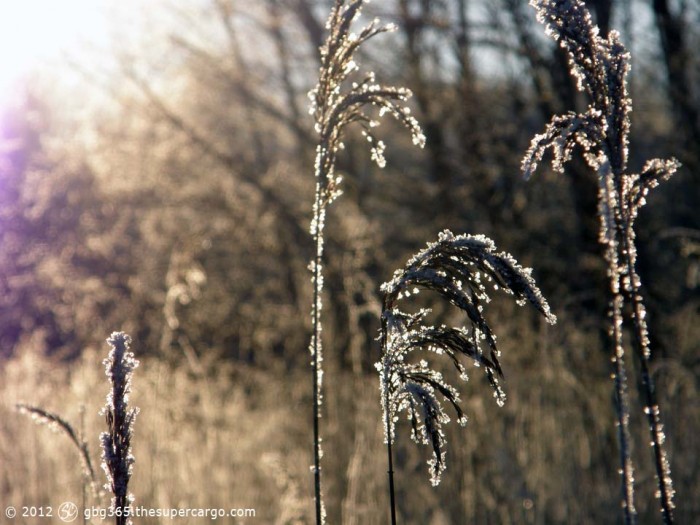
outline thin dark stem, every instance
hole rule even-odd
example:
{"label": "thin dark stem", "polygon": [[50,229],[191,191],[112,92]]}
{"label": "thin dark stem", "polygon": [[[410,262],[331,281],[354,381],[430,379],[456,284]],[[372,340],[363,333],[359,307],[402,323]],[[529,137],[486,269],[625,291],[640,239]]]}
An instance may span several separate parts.
{"label": "thin dark stem", "polygon": [[632,307],[632,319],[634,327],[634,336],[640,363],[641,376],[645,399],[645,411],[648,419],[660,498],[662,518],[665,525],[670,525],[674,522],[673,515],[673,490],[670,483],[670,475],[662,443],[663,428],[660,418],[660,409],[657,401],[654,382],[650,372],[650,360],[646,321],[644,317],[645,309],[640,289],[641,285],[640,279],[636,272],[634,259],[636,251],[632,237],[631,225],[625,229],[625,263],[630,282],[630,287],[624,289],[628,300]]}
{"label": "thin dark stem", "polygon": [[[128,499],[124,496],[119,495],[116,499],[116,508],[122,510],[123,513],[128,506]],[[128,525],[128,518],[124,515],[115,517],[115,525]]]}
{"label": "thin dark stem", "polygon": [[[89,455],[87,451],[87,444],[85,440],[85,409],[84,405],[81,405],[80,410],[80,430],[81,450],[89,459]],[[84,475],[81,486],[81,499],[84,525],[87,525],[88,521],[88,517],[85,511],[87,504],[87,486],[88,476]]]}
{"label": "thin dark stem", "polygon": [[[655,386],[649,370],[649,358],[642,352],[640,354],[640,362],[641,374],[645,397],[645,410],[649,423],[650,430],[661,503],[661,509],[664,525],[670,525],[674,522],[672,508],[672,490],[668,483],[662,441],[661,443],[662,425],[660,419],[660,411],[658,403],[656,399]],[[635,318],[635,324],[638,322]]]}
{"label": "thin dark stem", "polygon": [[[392,438],[390,428],[387,435],[388,439],[387,445],[388,463],[388,470],[390,497],[391,519],[392,525],[396,525],[397,521],[396,519],[395,498],[394,477],[393,464],[392,445],[391,440]],[[387,425],[389,425],[389,416],[387,412]]]}
{"label": "thin dark stem", "polygon": [[[391,417],[390,409],[391,398],[389,390],[390,386],[389,383],[388,370],[386,366],[382,372],[384,376],[384,386],[385,408],[384,406],[387,446],[388,470],[391,522],[392,525],[397,525],[396,512],[395,493],[392,446]],[[381,345],[382,353],[386,356],[388,351],[387,344],[387,320],[382,316],[381,327]],[[387,311],[388,307],[385,299],[383,306],[383,312]]]}
{"label": "thin dark stem", "polygon": [[[622,332],[623,322],[623,309],[624,301],[622,276],[619,267],[617,250],[619,246],[618,242],[607,240],[605,255],[608,267],[611,291],[610,317],[611,329],[610,333],[614,347],[614,368],[615,402],[617,418],[622,486],[621,485],[625,525],[634,525],[636,521],[634,501],[634,473],[630,450],[631,437],[629,430],[629,406],[628,385],[624,360],[624,352]],[[610,235],[620,236],[620,228],[616,225]],[[603,176],[613,176],[610,172]]]}
{"label": "thin dark stem", "polygon": [[320,343],[320,300],[322,271],[321,267],[323,250],[322,227],[320,220],[321,210],[321,193],[320,185],[316,193],[316,205],[314,213],[317,228],[314,235],[316,249],[313,268],[313,277],[314,281],[312,317],[313,340],[312,348],[313,404],[314,463],[314,477],[316,524],[320,525],[323,521],[321,486],[321,467],[320,462],[321,454],[319,420],[320,416],[319,381],[319,373],[320,365],[319,361]]}
{"label": "thin dark stem", "polygon": [[611,323],[612,327],[611,334],[615,348],[614,365],[615,401],[617,415],[618,435],[620,446],[620,460],[622,480],[622,498],[626,525],[634,525],[635,520],[633,466],[630,453],[629,412],[629,403],[626,372],[624,362],[624,350],[622,344],[622,305],[621,296],[612,299],[611,314]]}

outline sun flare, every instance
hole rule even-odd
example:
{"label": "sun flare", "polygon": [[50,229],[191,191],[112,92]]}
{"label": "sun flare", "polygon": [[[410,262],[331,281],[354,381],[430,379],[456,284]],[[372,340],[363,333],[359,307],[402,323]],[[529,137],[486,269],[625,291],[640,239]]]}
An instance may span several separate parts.
{"label": "sun flare", "polygon": [[92,42],[98,41],[104,31],[105,22],[104,9],[107,0],[3,0],[0,3],[0,103],[24,76],[43,67],[46,62],[57,58],[64,54],[72,54],[79,53],[81,46],[87,46]]}

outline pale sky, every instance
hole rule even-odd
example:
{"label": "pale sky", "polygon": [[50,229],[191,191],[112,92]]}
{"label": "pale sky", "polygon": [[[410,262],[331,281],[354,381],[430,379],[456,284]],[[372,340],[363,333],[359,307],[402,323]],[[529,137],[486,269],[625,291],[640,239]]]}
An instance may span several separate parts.
{"label": "pale sky", "polygon": [[31,71],[41,67],[47,62],[58,58],[63,54],[75,54],[86,48],[105,42],[107,37],[107,7],[112,0],[0,0],[0,101],[21,77]]}

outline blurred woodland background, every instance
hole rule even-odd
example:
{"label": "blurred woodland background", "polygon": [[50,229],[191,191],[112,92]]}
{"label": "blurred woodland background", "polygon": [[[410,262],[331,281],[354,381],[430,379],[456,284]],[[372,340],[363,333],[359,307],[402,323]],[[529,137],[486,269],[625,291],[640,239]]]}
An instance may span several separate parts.
{"label": "blurred woodland background", "polygon": [[[28,77],[23,91],[0,111],[0,498],[9,505],[48,505],[78,499],[82,480],[77,457],[64,436],[54,435],[13,411],[17,400],[37,404],[85,428],[95,459],[102,420],[97,414],[107,392],[101,361],[108,351],[104,340],[114,329],[130,332],[141,366],[135,371],[133,403],[142,409],[136,425],[133,489],[137,505],[256,507],[256,523],[308,523],[312,520],[310,329],[311,281],[307,267],[313,248],[308,230],[313,196],[314,133],[306,94],[316,81],[329,0],[158,0],[115,16],[109,47],[95,47]],[[410,137],[387,120],[379,133],[387,144],[387,168],[377,170],[357,129],[341,158],[345,194],[332,209],[327,232],[324,476],[330,523],[383,524],[387,519],[386,470],[377,375],[379,285],[440,230],[485,234],[533,271],[559,322],[549,328],[532,313],[495,300],[487,312],[500,333],[508,403],[500,410],[480,373],[461,389],[469,424],[449,433],[448,469],[439,488],[431,488],[425,466],[430,451],[414,447],[400,427],[396,451],[398,512],[403,523],[619,523],[618,457],[605,319],[607,301],[605,267],[597,238],[596,181],[581,159],[573,162],[564,176],[546,171],[525,182],[519,164],[530,140],[554,114],[586,105],[567,72],[566,56],[547,39],[525,0],[376,0],[363,13],[398,25],[398,32],[378,38],[365,50],[363,65],[376,71],[378,80],[411,88],[413,110],[428,138],[424,151],[411,147]],[[681,0],[589,0],[589,6],[603,33],[617,27],[633,57],[631,169],[654,157],[678,157],[684,167],[652,195],[638,222],[639,270],[646,288],[656,379],[675,487],[678,523],[692,523],[700,513],[700,155],[700,4]],[[639,523],[658,522],[651,452],[641,410],[632,410]]]}

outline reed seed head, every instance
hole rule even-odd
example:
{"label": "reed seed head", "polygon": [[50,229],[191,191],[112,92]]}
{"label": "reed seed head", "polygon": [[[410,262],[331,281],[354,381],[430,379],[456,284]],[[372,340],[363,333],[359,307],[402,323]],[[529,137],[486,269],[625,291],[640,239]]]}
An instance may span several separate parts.
{"label": "reed seed head", "polygon": [[[432,485],[438,485],[445,467],[445,440],[442,426],[451,421],[443,407],[440,398],[452,406],[461,425],[466,425],[467,419],[461,408],[459,393],[439,372],[431,368],[427,360],[409,361],[410,355],[420,351],[427,351],[439,356],[447,355],[462,380],[467,380],[467,370],[462,362],[464,358],[483,368],[499,405],[505,403],[505,394],[498,381],[503,377],[495,335],[484,317],[484,304],[490,302],[490,290],[501,290],[514,296],[518,304],[530,303],[552,324],[556,319],[533,279],[530,270],[522,267],[508,253],[497,252],[494,242],[484,236],[456,235],[447,230],[441,233],[438,240],[413,256],[403,268],[396,271],[391,281],[383,284],[381,290],[384,295],[381,332],[382,356],[376,367],[380,374],[380,386],[387,442],[393,442],[398,414],[405,411],[411,424],[411,437],[418,443],[431,446],[432,454],[429,464]],[[422,309],[415,313],[407,313],[400,308],[400,303],[422,290],[433,291],[466,314],[468,328],[426,325],[425,321],[430,310]],[[487,355],[481,348],[484,341],[489,350]]]}

